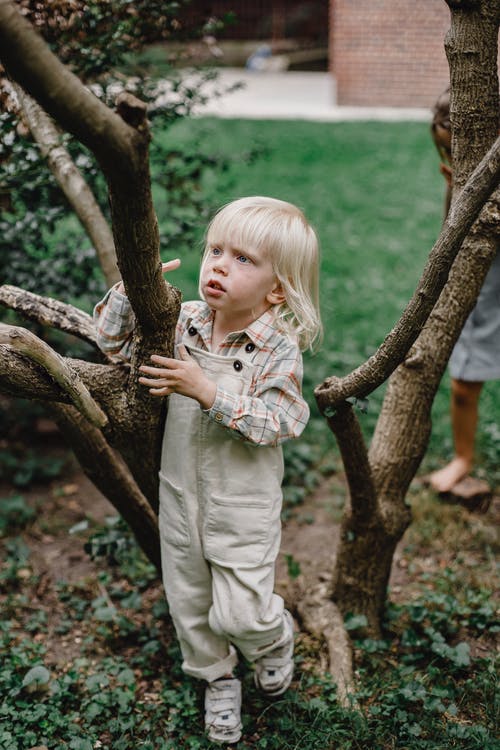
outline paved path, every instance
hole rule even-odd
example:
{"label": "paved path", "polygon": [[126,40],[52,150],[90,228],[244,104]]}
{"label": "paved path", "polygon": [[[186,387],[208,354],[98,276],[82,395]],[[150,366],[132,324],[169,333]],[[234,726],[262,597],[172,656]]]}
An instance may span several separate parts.
{"label": "paved path", "polygon": [[330,74],[325,72],[254,72],[238,68],[220,68],[217,85],[223,89],[238,83],[243,83],[242,88],[218,98],[211,98],[207,104],[196,109],[195,113],[199,115],[209,115],[228,118],[277,119],[294,119],[324,121],[379,120],[396,121],[431,121],[430,109],[420,108],[363,107],[338,106],[335,102],[336,97],[334,80]]}

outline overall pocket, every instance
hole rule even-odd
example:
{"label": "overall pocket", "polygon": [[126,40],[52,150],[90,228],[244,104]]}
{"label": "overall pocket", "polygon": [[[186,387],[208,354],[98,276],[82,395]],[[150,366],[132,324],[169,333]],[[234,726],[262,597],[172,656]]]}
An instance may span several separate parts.
{"label": "overall pocket", "polygon": [[204,547],[206,559],[219,564],[234,567],[253,567],[268,561],[269,555],[279,543],[281,529],[280,522],[281,496],[276,498],[261,496],[224,497],[213,495],[209,498],[205,521]]}
{"label": "overall pocket", "polygon": [[182,489],[173,485],[160,471],[159,506],[159,523],[160,539],[172,545],[182,547],[186,547],[190,545],[190,535],[184,496]]}

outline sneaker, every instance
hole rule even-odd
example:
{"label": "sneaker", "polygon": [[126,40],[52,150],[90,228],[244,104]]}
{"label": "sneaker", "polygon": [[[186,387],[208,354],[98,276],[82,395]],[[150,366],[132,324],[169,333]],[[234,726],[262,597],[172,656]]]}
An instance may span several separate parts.
{"label": "sneaker", "polygon": [[216,680],[208,684],[205,693],[205,727],[211,741],[222,743],[235,743],[240,739],[242,727],[241,718],[241,682],[235,678]]}
{"label": "sneaker", "polygon": [[255,665],[254,680],[257,687],[267,694],[272,696],[276,696],[284,693],[289,686],[292,680],[294,667],[293,657],[294,643],[293,620],[291,614],[286,610],[284,610],[284,628],[286,635],[285,642],[280,646],[270,651],[256,661]]}

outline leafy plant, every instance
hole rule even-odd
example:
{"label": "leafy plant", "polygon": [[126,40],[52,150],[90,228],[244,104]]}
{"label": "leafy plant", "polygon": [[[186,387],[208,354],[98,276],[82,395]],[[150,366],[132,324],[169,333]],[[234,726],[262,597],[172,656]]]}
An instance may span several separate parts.
{"label": "leafy plant", "polygon": [[34,518],[35,514],[34,509],[28,506],[24,498],[18,494],[14,496],[6,497],[0,500],[0,537],[16,530],[21,529]]}
{"label": "leafy plant", "polygon": [[148,561],[138,546],[126,522],[120,517],[107,518],[106,525],[91,536],[85,545],[85,549],[92,559],[104,558],[109,564],[118,566],[124,575],[139,588],[146,588],[150,582],[157,579],[157,572],[153,565]]}
{"label": "leafy plant", "polygon": [[27,450],[24,446],[18,445],[19,450],[7,449],[0,450],[0,478],[10,481],[17,487],[25,487],[35,481],[46,481],[54,478],[60,475],[66,462],[65,458],[58,458]]}

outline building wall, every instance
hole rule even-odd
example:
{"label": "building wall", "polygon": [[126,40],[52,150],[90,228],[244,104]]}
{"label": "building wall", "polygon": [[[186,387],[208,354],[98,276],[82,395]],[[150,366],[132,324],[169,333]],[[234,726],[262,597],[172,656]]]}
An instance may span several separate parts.
{"label": "building wall", "polygon": [[277,41],[290,38],[322,44],[326,44],[329,12],[328,0],[251,0],[211,0],[191,0],[181,11],[181,17],[187,21],[190,26],[201,27],[208,18],[213,17],[227,20],[226,26],[216,32],[218,39],[273,39]]}
{"label": "building wall", "polygon": [[337,101],[338,105],[431,107],[449,80],[448,64],[444,50],[444,38],[450,24],[450,12],[443,0],[330,0],[330,67],[337,83]]}

